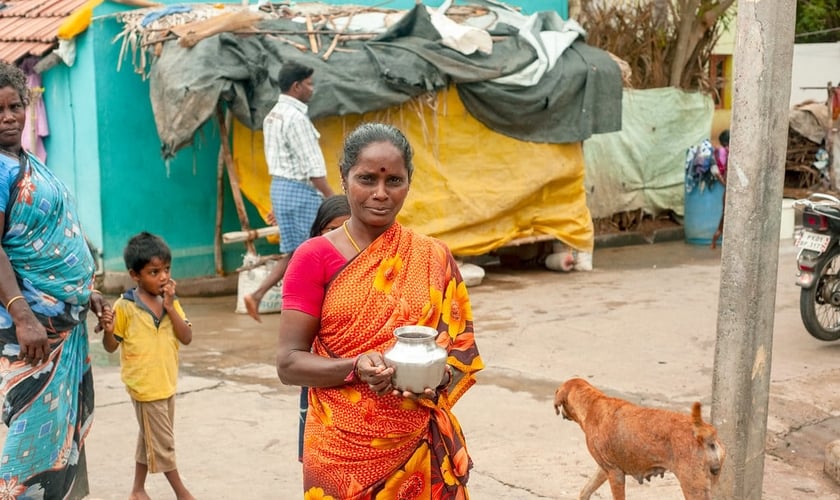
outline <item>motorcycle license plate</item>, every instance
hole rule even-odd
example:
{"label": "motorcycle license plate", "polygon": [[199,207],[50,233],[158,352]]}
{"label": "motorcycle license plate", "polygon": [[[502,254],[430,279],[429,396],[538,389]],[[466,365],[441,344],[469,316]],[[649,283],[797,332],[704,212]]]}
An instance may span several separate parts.
{"label": "motorcycle license plate", "polygon": [[825,235],[803,230],[796,242],[796,247],[819,252],[819,253],[823,253],[829,245],[831,239],[831,235]]}

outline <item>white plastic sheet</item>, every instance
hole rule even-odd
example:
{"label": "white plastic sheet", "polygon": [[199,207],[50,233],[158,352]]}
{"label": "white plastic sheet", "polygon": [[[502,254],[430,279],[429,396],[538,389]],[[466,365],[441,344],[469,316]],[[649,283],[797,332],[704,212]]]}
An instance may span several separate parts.
{"label": "white plastic sheet", "polygon": [[622,102],[622,131],[596,135],[584,142],[585,180],[588,207],[593,218],[609,217],[616,213],[640,209],[654,215],[670,209],[680,216],[684,211],[684,171],[686,149],[710,137],[714,106],[711,97],[705,94],[686,92],[673,88],[624,90]]}

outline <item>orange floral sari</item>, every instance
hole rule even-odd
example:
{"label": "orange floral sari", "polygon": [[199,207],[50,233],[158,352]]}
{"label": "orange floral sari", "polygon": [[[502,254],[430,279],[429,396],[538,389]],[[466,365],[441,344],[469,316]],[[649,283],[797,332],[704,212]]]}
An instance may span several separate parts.
{"label": "orange floral sari", "polygon": [[474,374],[484,367],[474,341],[472,314],[468,294],[452,255],[442,242],[415,233],[396,223],[337,274],[327,290],[322,309],[321,329],[314,343],[313,352],[326,357],[351,357],[373,350],[383,352],[394,344],[393,330],[399,326],[417,324],[435,327],[440,333],[436,342],[448,350],[448,363],[453,372],[452,381],[439,392],[438,401],[416,401],[391,395],[379,397],[361,382],[330,388],[310,388],[310,406],[306,424],[303,459],[305,500],[334,499],[468,499],[466,484],[472,464],[461,429],[450,409],[465,391],[475,383]]}

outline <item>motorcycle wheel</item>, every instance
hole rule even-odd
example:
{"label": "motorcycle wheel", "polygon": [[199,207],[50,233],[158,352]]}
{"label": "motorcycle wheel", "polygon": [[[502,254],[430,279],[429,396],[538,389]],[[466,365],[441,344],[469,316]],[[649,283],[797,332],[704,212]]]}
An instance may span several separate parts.
{"label": "motorcycle wheel", "polygon": [[802,320],[807,330],[814,338],[824,341],[832,341],[840,339],[840,307],[832,305],[827,299],[836,293],[840,293],[840,245],[833,245],[816,264],[814,270],[815,282],[813,286],[807,289],[803,288],[800,294],[800,311]]}

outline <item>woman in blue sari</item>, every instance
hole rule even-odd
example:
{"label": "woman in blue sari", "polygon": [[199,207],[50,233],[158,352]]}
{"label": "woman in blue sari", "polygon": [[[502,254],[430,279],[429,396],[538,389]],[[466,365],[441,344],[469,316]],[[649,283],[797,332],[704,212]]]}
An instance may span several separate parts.
{"label": "woman in blue sari", "polygon": [[16,67],[0,62],[0,224],[2,239],[0,251],[0,394],[5,398],[1,416],[9,429],[0,456],[0,498],[33,499],[72,499],[85,497],[87,487],[83,443],[91,425],[94,405],[86,322],[88,309],[99,315],[107,304],[93,289],[94,261],[79,224],[75,203],[65,185],[34,156],[21,147],[21,138],[25,122],[28,91],[24,74]]}

